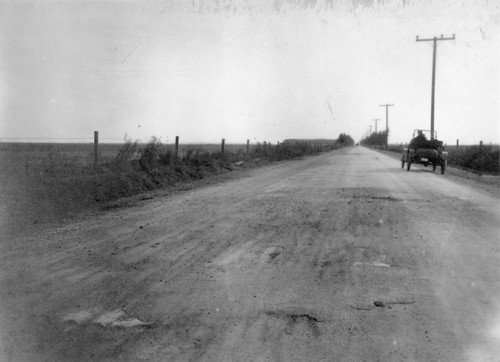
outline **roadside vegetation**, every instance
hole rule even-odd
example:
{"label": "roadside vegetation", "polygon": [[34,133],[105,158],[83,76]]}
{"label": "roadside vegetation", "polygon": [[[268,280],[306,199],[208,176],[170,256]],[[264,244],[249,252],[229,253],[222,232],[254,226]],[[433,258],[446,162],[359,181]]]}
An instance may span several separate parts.
{"label": "roadside vegetation", "polygon": [[363,139],[360,143],[365,146],[372,147],[385,147],[385,146],[387,142],[387,133],[386,131],[382,131],[380,132],[375,132],[373,133],[369,136]]}
{"label": "roadside vegetation", "polygon": [[[448,153],[448,165],[458,168],[475,172],[481,174],[500,175],[500,145],[494,145],[452,146],[445,146],[445,149]],[[402,153],[404,148],[406,148],[409,144],[399,144],[390,144],[386,150],[398,153]],[[362,144],[376,148],[385,149],[385,144],[377,144],[371,145],[362,142]]]}
{"label": "roadside vegetation", "polygon": [[271,162],[293,159],[351,145],[353,144],[346,142],[346,135],[340,135],[337,141],[330,144],[304,141],[286,142],[276,145],[267,143],[254,145],[247,155],[245,145],[224,152],[220,150],[210,151],[200,146],[185,149],[182,155],[176,156],[173,148],[163,145],[158,139],[154,138],[146,145],[140,145],[136,142],[127,141],[118,151],[117,155],[105,163],[99,164],[96,176],[100,181],[94,189],[95,201],[107,201],[145,191],[161,188],[180,183],[207,178],[213,175],[224,173],[237,169],[254,167]]}
{"label": "roadside vegetation", "polygon": [[499,156],[500,146],[488,145],[481,146],[471,146],[447,147],[446,150],[448,151],[449,155],[448,163],[453,166],[476,171],[480,173],[486,173],[496,175],[500,174],[499,166],[500,166]]}
{"label": "roadside vegetation", "polygon": [[100,207],[113,207],[113,202],[124,197],[136,195],[152,190],[178,186],[182,188],[184,184],[241,169],[257,167],[273,162],[298,158],[352,145],[353,141],[349,136],[342,134],[338,139],[328,143],[324,143],[301,140],[273,145],[268,143],[253,145],[247,150],[246,145],[226,145],[223,153],[219,145],[201,145],[183,146],[176,157],[172,144],[167,146],[154,137],[148,144],[140,144],[127,139],[122,145],[99,145],[98,163],[94,164],[92,145],[74,145],[64,144],[58,145],[0,144],[0,169],[2,177],[1,191],[5,217],[4,222],[8,225],[15,220],[25,220],[25,225],[48,221],[55,221],[72,214]]}

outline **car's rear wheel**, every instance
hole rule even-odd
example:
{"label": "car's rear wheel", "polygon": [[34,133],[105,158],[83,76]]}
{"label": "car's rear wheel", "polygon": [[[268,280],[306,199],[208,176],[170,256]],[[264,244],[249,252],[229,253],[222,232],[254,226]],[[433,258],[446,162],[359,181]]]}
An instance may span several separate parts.
{"label": "car's rear wheel", "polygon": [[446,169],[447,161],[448,160],[442,160],[441,163],[441,174],[444,174]]}
{"label": "car's rear wheel", "polygon": [[437,166],[437,162],[433,162],[432,166],[433,164],[433,172],[436,170]]}
{"label": "car's rear wheel", "polygon": [[411,166],[411,162],[409,159],[407,162],[407,171],[410,171]]}

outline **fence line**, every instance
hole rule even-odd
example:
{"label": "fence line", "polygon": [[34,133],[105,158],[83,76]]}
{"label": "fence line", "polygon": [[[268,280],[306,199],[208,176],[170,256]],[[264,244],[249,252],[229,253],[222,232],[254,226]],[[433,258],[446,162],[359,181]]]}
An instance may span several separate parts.
{"label": "fence line", "polygon": [[[48,140],[52,141],[57,140],[63,141],[64,140],[79,140],[84,141],[82,140],[89,141],[90,144],[93,140],[93,138],[75,138],[67,137],[63,138],[39,137],[0,137],[0,143],[4,140],[40,140],[40,141],[44,140]],[[116,138],[110,138],[102,137],[101,140],[118,141],[122,141],[123,143],[123,138],[120,139]]]}
{"label": "fence line", "polygon": [[[58,140],[59,141],[69,140],[88,141],[93,144],[93,149],[92,160],[94,167],[97,167],[102,158],[101,154],[102,150],[100,142],[110,140],[115,141],[128,142],[128,139],[121,139],[105,137],[101,137],[97,129],[94,133],[93,138],[81,137],[8,137],[0,138],[0,143],[4,140],[27,140],[50,141]],[[314,142],[310,140],[306,140],[294,139],[293,141],[289,140],[286,140],[280,143],[279,140],[276,144],[278,147],[281,146],[287,149],[290,143],[293,142],[297,145],[307,145],[317,150],[331,145],[335,143],[335,140],[322,140],[325,142]],[[248,158],[250,154],[250,139],[246,139],[246,145],[241,143],[241,152],[245,153],[246,158]],[[179,136],[175,136],[174,150],[171,155],[175,158],[179,158]],[[271,142],[267,141],[263,141],[262,146],[262,151],[265,155],[271,150],[273,146]],[[223,155],[227,150],[226,139],[222,137],[219,150]],[[259,147],[260,142],[256,142],[256,146]],[[189,143],[185,145],[189,147]]]}

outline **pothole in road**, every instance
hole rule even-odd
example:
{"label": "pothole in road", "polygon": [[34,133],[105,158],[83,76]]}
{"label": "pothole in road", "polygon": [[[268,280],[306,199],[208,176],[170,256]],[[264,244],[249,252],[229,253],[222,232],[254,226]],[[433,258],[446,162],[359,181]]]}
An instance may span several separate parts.
{"label": "pothole in road", "polygon": [[127,316],[126,312],[120,309],[108,312],[96,316],[95,314],[88,311],[80,311],[69,314],[62,318],[64,322],[75,322],[79,324],[89,323],[98,324],[104,327],[117,327],[128,328],[140,326],[150,326],[152,323],[142,321],[136,318]]}
{"label": "pothole in road", "polygon": [[264,313],[266,314],[266,315],[282,319],[291,320],[295,322],[305,320],[303,321],[316,322],[322,322],[324,321],[317,319],[319,318],[309,313],[296,313],[281,311],[268,311]]}
{"label": "pothole in road", "polygon": [[387,194],[387,190],[380,188],[365,188],[361,187],[359,188],[344,188],[340,189],[340,193],[343,193],[344,198],[353,200],[359,202],[372,203],[376,200],[378,201],[401,202],[405,200],[388,195]]}
{"label": "pothole in road", "polygon": [[263,254],[268,258],[268,261],[272,261],[273,260],[281,254],[283,250],[283,247],[279,246],[275,247],[270,247],[265,249]]}
{"label": "pothole in road", "polygon": [[267,311],[264,312],[267,316],[282,320],[286,322],[285,332],[288,334],[292,334],[294,329],[296,325],[304,325],[315,337],[319,337],[322,334],[317,323],[327,322],[313,312],[293,308],[288,310],[287,309],[283,310],[283,309]]}
{"label": "pothole in road", "polygon": [[416,300],[410,299],[394,299],[396,300],[391,300],[385,301],[381,300],[377,300],[372,303],[362,303],[352,304],[349,306],[353,309],[361,311],[367,311],[371,310],[375,308],[386,308],[391,309],[395,305],[407,305],[414,304]]}

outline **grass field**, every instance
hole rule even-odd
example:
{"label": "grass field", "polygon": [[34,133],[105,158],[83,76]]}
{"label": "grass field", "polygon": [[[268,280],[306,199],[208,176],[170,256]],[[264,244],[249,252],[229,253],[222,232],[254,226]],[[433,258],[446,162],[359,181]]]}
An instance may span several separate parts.
{"label": "grass field", "polygon": [[13,143],[0,143],[0,213],[2,228],[16,230],[47,222],[54,222],[88,210],[95,210],[114,200],[152,190],[209,177],[216,174],[226,173],[236,168],[254,167],[264,163],[299,157],[339,147],[334,145],[319,147],[308,144],[280,145],[258,144],[250,145],[248,157],[245,144],[225,144],[225,153],[221,153],[221,144],[199,144],[179,145],[179,156],[174,158],[174,146],[162,144],[156,140],[146,144],[138,144],[129,141],[123,144],[98,144],[98,164],[94,165],[94,145],[90,143],[85,144]]}
{"label": "grass field", "polygon": [[[79,165],[91,165],[94,161],[94,143],[0,143],[0,158],[2,161],[2,166],[5,162],[18,165],[19,163],[36,164],[54,165],[60,163],[75,163]],[[104,143],[98,145],[99,163],[107,163],[116,156],[119,150],[123,147],[123,143]],[[189,144],[185,145],[179,145],[179,155],[181,157],[191,150],[201,150],[211,152],[218,152],[222,149],[220,144]],[[225,151],[231,153],[246,152],[246,144],[225,144]],[[172,150],[176,147],[172,144],[164,145],[162,143],[161,147],[163,151]],[[259,146],[254,144],[249,146],[249,152],[253,151]],[[139,144],[139,147],[143,147],[147,144]]]}

